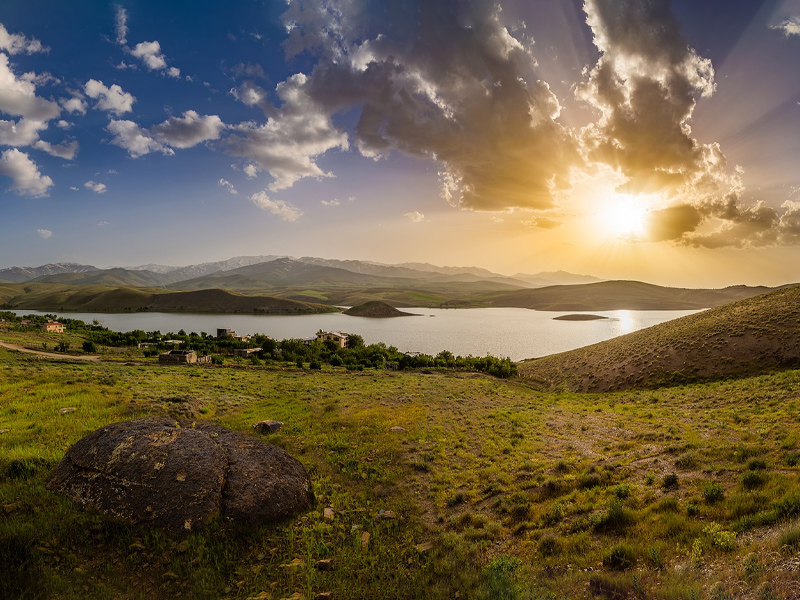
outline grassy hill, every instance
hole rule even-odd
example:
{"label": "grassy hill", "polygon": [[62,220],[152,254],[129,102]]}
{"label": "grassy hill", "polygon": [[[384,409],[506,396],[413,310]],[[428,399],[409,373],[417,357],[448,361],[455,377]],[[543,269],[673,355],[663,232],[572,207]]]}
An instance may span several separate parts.
{"label": "grassy hill", "polygon": [[800,285],[743,300],[671,321],[601,343],[559,354],[523,362],[519,367],[519,374],[545,387],[564,387],[575,391],[603,392],[632,388],[652,387],[667,383],[675,384],[711,378],[752,375],[800,365]]}
{"label": "grassy hill", "polygon": [[217,289],[178,292],[128,287],[84,286],[66,286],[55,284],[29,283],[0,286],[0,301],[10,308],[49,311],[100,312],[147,311],[170,312],[252,313],[277,314],[305,314],[331,312],[336,308],[316,303],[303,302],[270,296],[245,296],[238,293]]}
{"label": "grassy hill", "polygon": [[539,310],[562,311],[640,310],[686,310],[708,308],[769,292],[771,288],[763,287],[736,286],[720,289],[690,289],[663,287],[636,281],[607,281],[597,283],[574,285],[561,285],[535,289],[516,290],[495,295],[490,300],[491,306],[502,307],[518,307]]}

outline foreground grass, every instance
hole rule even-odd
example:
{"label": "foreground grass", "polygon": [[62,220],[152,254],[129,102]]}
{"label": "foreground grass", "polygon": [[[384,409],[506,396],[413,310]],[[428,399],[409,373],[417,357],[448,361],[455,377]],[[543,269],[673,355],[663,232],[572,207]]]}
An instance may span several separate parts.
{"label": "foreground grass", "polygon": [[[154,365],[66,364],[0,351],[0,429],[0,501],[0,598],[314,598],[323,591],[341,598],[765,598],[797,598],[800,553],[800,371],[729,382],[609,395],[542,394],[521,383],[468,374],[320,371],[158,367]],[[267,438],[297,456],[311,472],[318,504],[313,510],[277,527],[243,530],[225,522],[213,522],[206,531],[175,539],[157,530],[115,524],[81,510],[43,487],[48,474],[70,445],[98,427],[119,420],[166,412],[177,417],[207,419],[236,430],[251,432],[253,422],[273,418],[285,422],[282,431]],[[336,511],[332,522],[322,518],[327,505]]]}

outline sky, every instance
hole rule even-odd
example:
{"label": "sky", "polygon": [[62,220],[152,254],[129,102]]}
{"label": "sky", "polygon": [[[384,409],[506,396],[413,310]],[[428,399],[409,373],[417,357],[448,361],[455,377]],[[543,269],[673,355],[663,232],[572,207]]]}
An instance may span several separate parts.
{"label": "sky", "polygon": [[500,0],[408,0],[401,3],[375,0],[95,1],[28,0],[0,5],[0,268],[70,261],[98,266],[185,265],[245,255],[282,255],[482,267],[507,274],[558,270],[677,286],[776,285],[800,280],[800,0]]}

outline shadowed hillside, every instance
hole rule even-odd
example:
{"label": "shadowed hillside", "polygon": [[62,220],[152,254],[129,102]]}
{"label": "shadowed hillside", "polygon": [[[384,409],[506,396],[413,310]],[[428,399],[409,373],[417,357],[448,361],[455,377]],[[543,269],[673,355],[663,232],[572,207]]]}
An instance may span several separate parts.
{"label": "shadowed hillside", "polygon": [[122,312],[129,311],[243,313],[286,314],[303,314],[335,312],[335,308],[318,304],[268,296],[245,296],[237,293],[219,289],[179,292],[126,287],[114,288],[98,286],[84,286],[66,287],[53,284],[8,284],[0,287],[0,300],[9,308],[29,309],[48,311]]}
{"label": "shadowed hillside", "polygon": [[791,287],[705,311],[584,348],[523,362],[519,367],[520,375],[543,387],[552,388],[565,387],[572,391],[603,392],[625,389],[650,387],[732,376],[747,376],[800,365],[800,287]]}

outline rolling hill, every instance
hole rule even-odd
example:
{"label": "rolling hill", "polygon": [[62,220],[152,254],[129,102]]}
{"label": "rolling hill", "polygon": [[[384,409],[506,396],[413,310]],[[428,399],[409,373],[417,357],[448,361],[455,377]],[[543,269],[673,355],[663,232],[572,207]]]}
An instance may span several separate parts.
{"label": "rolling hill", "polygon": [[325,305],[269,296],[247,296],[221,289],[173,292],[143,288],[92,286],[67,286],[39,283],[35,284],[12,284],[0,286],[0,299],[5,307],[49,311],[100,312],[132,312],[145,311],[168,312],[254,313],[269,314],[307,314],[332,312],[337,309]]}
{"label": "rolling hill", "polygon": [[634,388],[644,388],[734,376],[741,377],[765,373],[776,369],[800,367],[800,285],[739,301],[671,321],[601,343],[567,352],[522,362],[519,366],[520,375],[540,387],[586,392],[606,392]]}
{"label": "rolling hill", "polygon": [[516,290],[495,295],[490,300],[491,305],[497,307],[515,307],[554,311],[646,310],[687,310],[708,308],[717,306],[740,299],[751,297],[768,292],[772,288],[762,287],[736,286],[720,289],[690,289],[663,287],[636,281],[606,281],[595,283],[576,285],[560,285],[541,288]]}

